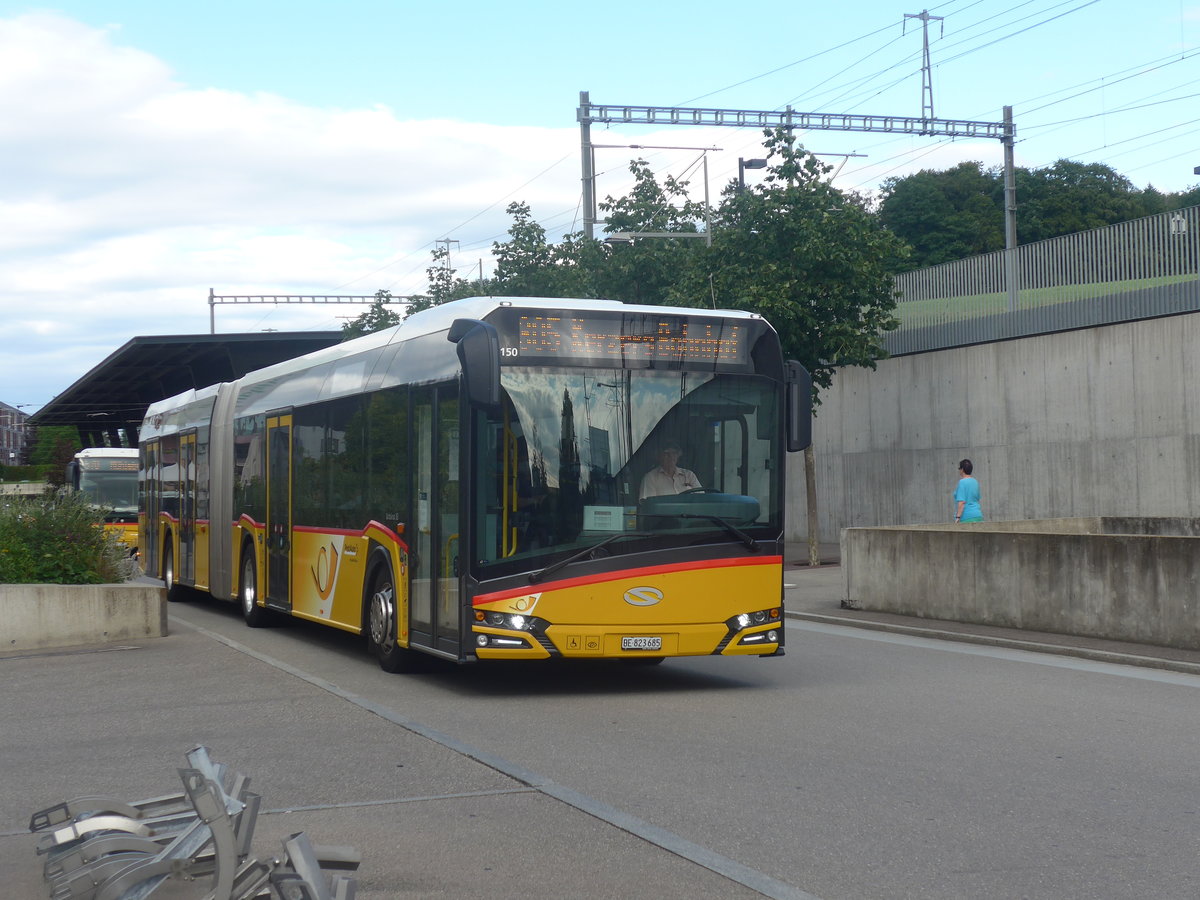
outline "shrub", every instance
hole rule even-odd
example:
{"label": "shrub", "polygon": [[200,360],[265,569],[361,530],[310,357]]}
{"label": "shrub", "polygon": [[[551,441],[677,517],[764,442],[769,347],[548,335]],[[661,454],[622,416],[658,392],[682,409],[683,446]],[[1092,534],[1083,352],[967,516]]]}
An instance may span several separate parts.
{"label": "shrub", "polygon": [[130,573],[123,549],[114,536],[106,533],[100,524],[105,512],[91,505],[82,493],[61,488],[47,491],[39,497],[0,497],[0,583],[100,584],[124,581]]}
{"label": "shrub", "polygon": [[51,466],[46,465],[29,465],[17,466],[0,464],[0,482],[46,482]]}

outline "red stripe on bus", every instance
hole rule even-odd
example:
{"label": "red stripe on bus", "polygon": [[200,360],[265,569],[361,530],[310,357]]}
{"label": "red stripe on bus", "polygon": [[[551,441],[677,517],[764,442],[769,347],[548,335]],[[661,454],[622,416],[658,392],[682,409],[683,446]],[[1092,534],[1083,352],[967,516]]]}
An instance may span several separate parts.
{"label": "red stripe on bus", "polygon": [[477,605],[549,590],[557,590],[632,578],[642,578],[650,576],[709,569],[750,566],[782,565],[782,555],[757,558],[741,558],[669,564],[548,582],[544,585],[537,584],[522,588],[479,595],[473,598],[473,605]]}
{"label": "red stripe on bus", "polygon": [[363,529],[326,528],[315,526],[293,526],[293,532],[297,532],[335,536],[358,537],[365,537],[368,530],[374,528],[382,532],[399,546],[409,551],[407,543],[393,530],[375,520],[371,520]]}
{"label": "red stripe on bus", "polygon": [[366,532],[372,528],[380,530],[387,534],[390,538],[407,551],[409,549],[407,543],[393,530],[377,520],[371,520],[363,530],[362,533],[365,537]]}

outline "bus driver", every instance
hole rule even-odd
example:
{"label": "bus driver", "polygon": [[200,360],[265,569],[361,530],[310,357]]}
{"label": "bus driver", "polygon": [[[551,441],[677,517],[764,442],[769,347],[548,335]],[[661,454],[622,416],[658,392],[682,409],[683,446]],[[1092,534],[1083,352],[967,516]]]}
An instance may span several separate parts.
{"label": "bus driver", "polygon": [[639,499],[644,499],[653,496],[678,494],[701,486],[696,476],[691,470],[677,466],[681,451],[678,444],[672,441],[664,444],[658,452],[659,465],[646,473],[641,483]]}

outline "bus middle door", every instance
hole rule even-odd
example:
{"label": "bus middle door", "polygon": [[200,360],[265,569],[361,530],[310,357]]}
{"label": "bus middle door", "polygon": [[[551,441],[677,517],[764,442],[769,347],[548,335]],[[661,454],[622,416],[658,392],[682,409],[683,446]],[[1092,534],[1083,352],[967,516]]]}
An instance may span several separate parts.
{"label": "bus middle door", "polygon": [[141,449],[139,464],[140,493],[139,506],[139,543],[141,562],[146,572],[158,572],[162,545],[160,517],[161,473],[159,441],[155,440],[145,443]]}
{"label": "bus middle door", "polygon": [[196,580],[196,559],[195,546],[196,524],[196,431],[180,435],[179,460],[180,492],[179,519],[179,579],[182,584],[194,585]]}
{"label": "bus middle door", "polygon": [[267,416],[267,445],[268,449],[266,523],[267,548],[266,553],[266,604],[274,609],[291,610],[291,550],[292,418],[291,413]]}

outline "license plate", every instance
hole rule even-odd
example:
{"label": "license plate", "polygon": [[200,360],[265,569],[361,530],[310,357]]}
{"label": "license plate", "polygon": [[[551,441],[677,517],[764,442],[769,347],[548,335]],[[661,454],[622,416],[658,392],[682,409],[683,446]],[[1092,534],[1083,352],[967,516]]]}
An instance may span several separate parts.
{"label": "license plate", "polygon": [[661,636],[634,636],[630,637],[622,637],[621,642],[621,650],[649,650],[654,651],[661,650],[662,646],[662,640]]}

